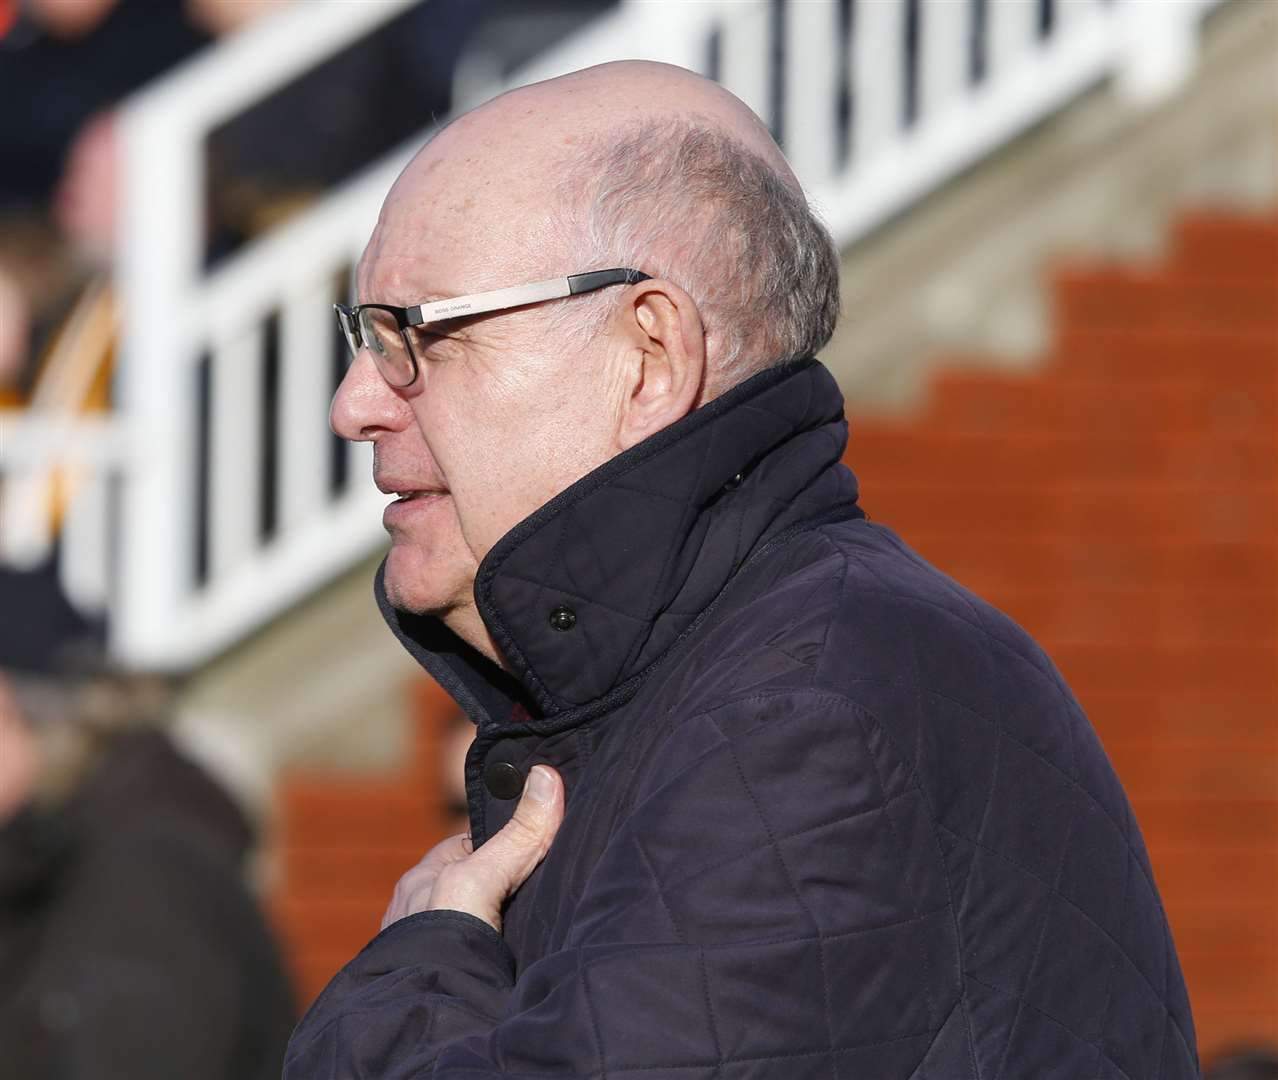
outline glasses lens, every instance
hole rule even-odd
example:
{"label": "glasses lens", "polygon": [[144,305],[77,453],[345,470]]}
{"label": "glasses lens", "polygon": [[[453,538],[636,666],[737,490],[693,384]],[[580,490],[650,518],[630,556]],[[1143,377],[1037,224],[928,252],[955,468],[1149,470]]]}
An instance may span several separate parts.
{"label": "glasses lens", "polygon": [[415,377],[415,369],[412,358],[408,353],[396,320],[389,312],[374,308],[363,308],[359,314],[360,328],[364,344],[368,347],[381,374],[391,386],[401,387],[408,386]]}

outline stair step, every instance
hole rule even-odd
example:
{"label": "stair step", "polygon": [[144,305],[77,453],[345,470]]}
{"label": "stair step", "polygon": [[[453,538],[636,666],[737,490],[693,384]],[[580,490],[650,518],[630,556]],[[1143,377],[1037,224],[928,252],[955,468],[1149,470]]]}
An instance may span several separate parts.
{"label": "stair step", "polygon": [[309,950],[319,948],[351,958],[378,932],[380,920],[390,900],[390,894],[345,898],[297,894],[292,889],[271,899],[269,906],[271,922],[290,954],[297,953],[303,955]]}
{"label": "stair step", "polygon": [[[1267,644],[1252,646],[1168,646],[1144,642],[1096,644],[1045,640],[1041,641],[1081,701],[1087,702],[1092,696],[1119,693],[1134,686],[1159,685],[1166,693],[1243,693],[1265,695],[1278,711],[1278,675],[1273,664],[1273,645]],[[1274,786],[1255,792],[1233,791],[1234,797],[1273,797]],[[1168,788],[1165,798],[1176,794]]]}
{"label": "stair step", "polygon": [[1226,381],[1232,385],[1264,383],[1272,384],[1278,377],[1278,326],[1249,332],[1203,328],[1184,330],[1131,329],[1119,327],[1079,327],[1068,325],[1061,328],[1046,367],[1049,372],[1063,372],[1080,379],[1092,378],[1142,383],[1155,380],[1192,380],[1206,385]]}
{"label": "stair step", "polygon": [[862,502],[873,517],[911,539],[945,521],[947,529],[980,537],[1057,536],[1085,546],[1094,543],[1097,535],[1133,541],[1152,535],[1212,538],[1237,542],[1262,542],[1271,539],[1278,524],[1278,490],[1259,486],[1231,488],[1175,485],[1152,488],[1138,484],[1035,485],[1016,491],[973,483],[938,488],[927,483],[903,484],[865,496]]}
{"label": "stair step", "polygon": [[[1112,694],[1094,695],[1086,701],[1087,713],[1106,745],[1122,742],[1162,742],[1196,745],[1227,741],[1273,745],[1278,738],[1271,716],[1278,704],[1268,695],[1238,691],[1221,694],[1170,694],[1153,687]],[[1199,835],[1219,839],[1230,832],[1218,830],[1219,822],[1209,816],[1198,825],[1186,824],[1182,827],[1161,827],[1153,833],[1197,844]],[[1264,835],[1278,843],[1278,810],[1270,801],[1268,811],[1256,818],[1270,831]],[[1247,843],[1255,840],[1244,821],[1235,842]]]}
{"label": "stair step", "polygon": [[1278,282],[1278,218],[1262,219],[1246,216],[1198,213],[1184,217],[1175,226],[1172,248],[1172,266],[1175,270],[1225,278],[1245,277],[1264,278]]}
{"label": "stair step", "polygon": [[395,884],[403,874],[418,862],[438,838],[430,837],[425,846],[398,847],[382,845],[380,839],[346,847],[285,845],[280,852],[283,877],[290,892],[302,895],[310,894],[342,898],[355,894],[373,893],[388,899]]}
{"label": "stair step", "polygon": [[1054,297],[1058,321],[1063,325],[1091,328],[1140,326],[1151,329],[1196,329],[1210,327],[1271,333],[1278,321],[1278,290],[1271,281],[1233,281],[1107,269],[1082,271],[1060,271],[1055,280]]}
{"label": "stair step", "polygon": [[990,487],[1015,487],[1038,483],[1216,483],[1273,485],[1278,479],[1278,455],[1273,439],[1251,438],[1216,439],[1201,435],[1150,437],[1115,431],[1093,437],[1059,434],[972,432],[931,432],[907,438],[890,429],[855,427],[845,460],[859,478],[866,499],[874,499],[895,484],[926,482],[941,488],[956,482],[977,482]]}
{"label": "stair step", "polygon": [[366,844],[375,838],[379,845],[425,850],[431,835],[430,800],[438,798],[437,792],[383,778],[360,779],[308,777],[286,779],[281,790],[282,843],[286,846],[350,849]]}
{"label": "stair step", "polygon": [[1242,588],[1228,591],[1217,588],[1172,590],[1147,585],[1135,588],[1120,584],[1104,586],[1077,586],[1065,591],[1047,584],[1038,583],[1000,592],[1000,607],[1023,625],[1033,627],[1035,634],[1058,641],[1113,642],[1154,641],[1169,645],[1194,643],[1222,645],[1234,642],[1246,646],[1269,642],[1278,648],[1278,601],[1259,602],[1254,589]]}
{"label": "stair step", "polygon": [[1135,801],[1182,798],[1190,790],[1197,799],[1273,799],[1273,792],[1278,789],[1278,749],[1240,748],[1233,746],[1170,746],[1117,744],[1105,748],[1127,791],[1127,797]]}

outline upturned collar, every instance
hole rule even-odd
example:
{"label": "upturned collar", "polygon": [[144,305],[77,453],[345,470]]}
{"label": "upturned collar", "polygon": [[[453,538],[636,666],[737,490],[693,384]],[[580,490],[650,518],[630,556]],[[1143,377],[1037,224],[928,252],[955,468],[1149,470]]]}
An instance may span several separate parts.
{"label": "upturned collar", "polygon": [[431,617],[412,616],[390,606],[383,586],[384,563],[377,576],[377,600],[394,634],[481,727],[506,727],[512,701],[528,705],[534,729],[558,729],[615,707],[634,693],[644,676],[705,615],[745,563],[793,533],[819,521],[858,516],[856,479],[839,463],[848,437],[842,397],[830,372],[812,358],[763,371],[585,476],[509,531],[481,561],[474,587],[479,612],[510,668],[509,677]]}

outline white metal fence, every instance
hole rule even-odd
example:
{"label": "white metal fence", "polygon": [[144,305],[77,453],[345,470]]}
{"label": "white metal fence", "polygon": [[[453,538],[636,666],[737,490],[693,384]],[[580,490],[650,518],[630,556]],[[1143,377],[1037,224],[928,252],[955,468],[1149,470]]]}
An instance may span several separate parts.
{"label": "white metal fence", "polygon": [[[368,0],[358,5],[311,0],[216,48],[137,97],[124,112],[122,224],[119,255],[122,337],[114,419],[75,431],[40,416],[6,417],[0,442],[0,559],[31,563],[45,555],[52,541],[49,477],[74,458],[77,483],[60,485],[62,576],[78,603],[107,609],[114,650],[125,663],[177,669],[198,663],[244,635],[380,544],[380,496],[370,484],[368,447],[338,448],[326,428],[326,409],[340,369],[330,307],[372,227],[380,201],[409,151],[393,152],[304,214],[207,271],[203,268],[204,138],[216,127],[411,5],[412,0]],[[1191,71],[1201,18],[1218,0],[625,0],[615,10],[508,80],[514,86],[610,59],[645,58],[672,62],[716,77],[768,121],[841,244],[848,244],[1104,77],[1117,77],[1135,103],[1166,95]]]}

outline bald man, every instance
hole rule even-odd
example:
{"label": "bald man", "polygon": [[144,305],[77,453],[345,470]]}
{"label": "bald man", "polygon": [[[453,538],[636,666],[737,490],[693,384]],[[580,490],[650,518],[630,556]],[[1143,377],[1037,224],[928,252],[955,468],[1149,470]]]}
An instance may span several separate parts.
{"label": "bald man", "polygon": [[358,304],[338,310],[354,359],[333,403],[332,426],[347,439],[371,441],[391,545],[375,589],[390,628],[477,725],[464,769],[471,831],[433,849],[398,884],[380,933],[332,982],[294,1033],[285,1076],[303,1078],[853,1077],[880,1080],[1196,1077],[1196,1053],[1185,989],[1138,828],[1093,730],[1048,659],[1014,623],[932,568],[860,509],[855,478],[841,463],[847,435],[840,392],[814,355],[830,337],[838,311],[837,254],[768,132],[738,100],[694,74],[656,64],[600,66],[505,95],[448,125],[396,181],[357,272]]}

